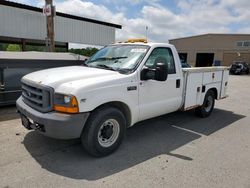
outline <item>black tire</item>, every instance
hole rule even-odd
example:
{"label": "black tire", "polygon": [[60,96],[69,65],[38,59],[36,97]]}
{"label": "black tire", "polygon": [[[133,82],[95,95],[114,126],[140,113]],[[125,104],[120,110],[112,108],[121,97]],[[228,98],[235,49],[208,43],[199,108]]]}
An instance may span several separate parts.
{"label": "black tire", "polygon": [[195,109],[195,112],[197,116],[204,118],[209,117],[212,112],[214,108],[215,99],[215,95],[213,91],[212,90],[208,90],[204,98],[204,102],[203,102],[202,106],[199,107]]}
{"label": "black tire", "polygon": [[[90,116],[83,130],[81,137],[81,141],[84,148],[88,153],[96,157],[102,157],[112,153],[119,147],[122,141],[126,131],[126,119],[123,113],[119,109],[112,107],[104,107],[106,108],[101,108],[94,111]],[[119,131],[118,128],[116,128],[119,127]]]}

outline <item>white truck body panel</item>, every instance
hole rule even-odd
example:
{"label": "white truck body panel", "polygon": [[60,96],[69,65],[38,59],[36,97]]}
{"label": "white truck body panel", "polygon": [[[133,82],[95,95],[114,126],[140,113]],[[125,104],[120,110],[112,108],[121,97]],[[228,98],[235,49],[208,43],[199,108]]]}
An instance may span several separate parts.
{"label": "white truck body panel", "polygon": [[[203,73],[201,73],[195,72],[195,73],[188,74],[186,78],[184,77],[187,80],[183,81],[187,84],[186,85],[185,89],[186,87],[184,98],[184,110],[195,107],[200,104],[202,96],[201,89],[202,83],[202,79]],[[200,88],[200,91],[197,91],[197,88]]]}
{"label": "white truck body panel", "polygon": [[127,105],[131,111],[131,114],[133,114],[131,121],[133,124],[137,122],[139,117],[138,97],[138,93],[132,92],[127,92],[127,87],[134,83],[138,86],[135,75],[126,75],[113,71],[102,69],[92,68],[81,66],[73,66],[67,67],[56,68],[34,72],[27,75],[22,79],[34,82],[38,84],[45,85],[54,88],[56,94],[57,93],[67,94],[74,95],[78,99],[80,112],[87,112],[92,111],[100,105],[114,101],[118,101],[123,103]]}
{"label": "white truck body panel", "polygon": [[98,81],[104,80],[106,81],[111,80],[115,80],[116,77],[120,78],[125,76],[116,72],[102,69],[83,67],[85,66],[70,66],[68,67],[53,68],[51,69],[43,70],[31,73],[23,77],[23,79],[30,80],[39,84],[50,86],[56,90],[63,87],[64,91],[63,93],[67,93],[69,91],[71,92],[68,94],[73,94],[75,90],[80,90],[80,88],[76,87],[79,85],[74,86],[73,84],[79,84],[80,81],[82,86],[86,87],[89,85],[93,85],[93,83],[94,82],[87,82],[93,79],[94,79],[95,83],[94,84],[98,84]]}
{"label": "white truck body panel", "polygon": [[[180,108],[181,103],[182,99],[182,94],[180,89],[175,89],[176,87],[176,79],[177,79],[175,75],[172,75],[168,77],[168,81],[164,82],[161,82],[153,80],[149,80],[141,83],[139,87],[139,102],[140,116],[139,120],[142,120],[150,118],[168,113],[175,111]],[[172,88],[171,90],[168,88]]]}
{"label": "white truck body panel", "polygon": [[202,105],[206,91],[210,89],[211,88],[216,88],[217,90],[217,99],[225,98],[226,96],[225,91],[227,87],[228,77],[229,72],[227,67],[208,67],[203,68],[187,68],[183,69],[184,77],[184,83],[186,83],[185,89],[184,100],[183,110],[186,110],[194,108],[198,106]]}
{"label": "white truck body panel", "polygon": [[[170,44],[156,43],[148,43],[143,45],[147,45],[152,46],[138,68],[137,75],[137,79],[139,83],[139,104],[140,114],[139,121],[140,121],[161,115],[173,112],[181,108],[182,102],[183,84],[181,63],[179,61],[179,56],[174,46]],[[143,68],[145,63],[154,49],[156,48],[160,48],[163,47],[170,48],[173,54],[175,61],[176,70],[176,74],[168,74],[168,78],[165,82],[161,82],[153,80],[141,81],[140,78],[140,73]],[[180,79],[180,87],[176,89],[176,80]]]}

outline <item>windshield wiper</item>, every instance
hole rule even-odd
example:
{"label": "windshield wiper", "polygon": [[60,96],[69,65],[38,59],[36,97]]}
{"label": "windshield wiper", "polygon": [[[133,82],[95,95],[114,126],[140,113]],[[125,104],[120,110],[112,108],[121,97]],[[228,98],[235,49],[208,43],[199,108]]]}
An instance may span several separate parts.
{"label": "windshield wiper", "polygon": [[119,56],[121,57],[117,56],[119,57],[114,57],[110,58],[111,60],[122,59],[129,58],[125,56]]}
{"label": "windshield wiper", "polygon": [[132,69],[127,69],[123,68],[121,69],[117,69],[118,72],[124,74],[126,74],[130,72],[131,70]]}
{"label": "windshield wiper", "polygon": [[115,60],[114,63],[120,63],[123,62],[118,59],[124,59],[129,57],[122,56],[120,57],[113,57],[112,60]]}
{"label": "windshield wiper", "polygon": [[98,61],[112,60],[123,59],[128,57],[122,56],[118,57],[101,57],[94,60],[88,62],[90,63]]}
{"label": "windshield wiper", "polygon": [[101,57],[99,58],[98,58],[94,60],[89,61],[89,63],[91,63],[97,61],[101,61],[108,60],[108,58],[106,57]]}
{"label": "windshield wiper", "polygon": [[97,64],[96,67],[98,67],[110,70],[116,71],[117,70],[113,68],[104,64]]}
{"label": "windshield wiper", "polygon": [[89,67],[88,66],[88,65],[85,60],[82,65],[85,66]]}

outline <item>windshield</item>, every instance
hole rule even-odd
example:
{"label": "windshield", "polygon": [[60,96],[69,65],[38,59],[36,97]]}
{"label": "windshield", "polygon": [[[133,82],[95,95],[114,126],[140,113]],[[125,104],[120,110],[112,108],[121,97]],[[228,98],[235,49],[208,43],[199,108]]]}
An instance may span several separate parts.
{"label": "windshield", "polygon": [[112,46],[107,46],[98,51],[95,55],[94,55],[85,63],[87,66],[106,69],[122,72],[129,72],[135,69],[135,68],[140,62],[144,57],[149,47],[144,45],[110,45]]}

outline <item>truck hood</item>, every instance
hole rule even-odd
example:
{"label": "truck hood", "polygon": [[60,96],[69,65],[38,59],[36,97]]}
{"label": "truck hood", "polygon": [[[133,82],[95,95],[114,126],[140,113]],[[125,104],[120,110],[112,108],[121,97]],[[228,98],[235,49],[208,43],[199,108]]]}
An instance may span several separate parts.
{"label": "truck hood", "polygon": [[113,71],[109,70],[95,68],[80,66],[72,66],[68,67],[64,67],[48,69],[35,72],[28,74],[23,77],[24,80],[26,80],[51,87],[56,88],[62,84],[63,84],[79,80],[89,79],[93,78],[97,81],[105,79],[106,77],[110,77],[114,79],[116,77],[122,77],[123,75],[118,72]]}

